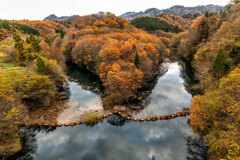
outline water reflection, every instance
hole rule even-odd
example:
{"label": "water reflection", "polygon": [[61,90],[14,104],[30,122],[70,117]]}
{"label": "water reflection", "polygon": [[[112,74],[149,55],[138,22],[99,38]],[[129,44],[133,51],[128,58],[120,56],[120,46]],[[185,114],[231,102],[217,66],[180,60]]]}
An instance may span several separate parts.
{"label": "water reflection", "polygon": [[202,138],[203,137],[198,136],[194,136],[194,137],[191,136],[187,138],[187,149],[188,153],[187,160],[207,160],[208,151],[208,147],[204,145],[206,144],[204,142]]}
{"label": "water reflection", "polygon": [[72,79],[76,80],[77,82],[72,81],[70,80],[66,85],[68,86],[70,94],[70,98],[69,101],[72,102],[77,102],[77,106],[80,107],[89,108],[94,105],[101,105],[102,107],[101,101],[101,97],[100,99],[99,93],[101,90],[101,83],[99,79],[96,75],[92,74],[89,72],[83,71],[79,71],[79,69],[75,66],[70,65],[69,67],[68,65],[67,73],[71,78]]}
{"label": "water reflection", "polygon": [[106,122],[100,123],[93,127],[81,126],[76,126],[71,128],[67,127],[57,128],[55,131],[47,133],[38,133],[35,138],[37,139],[37,150],[33,156],[35,160],[46,159],[44,160],[53,159],[60,159],[65,160],[69,159],[73,160],[77,159],[90,160],[120,160],[124,159],[139,160],[153,159],[170,160],[185,160],[187,155],[187,147],[185,144],[185,138],[192,135],[189,127],[187,124],[187,118],[182,117],[168,121],[142,122],[127,122],[121,127],[114,126]]}
{"label": "water reflection", "polygon": [[67,70],[67,74],[73,79],[77,80],[78,84],[82,87],[82,89],[86,90],[93,91],[97,88],[101,88],[101,82],[97,75],[95,75],[87,71],[78,69],[76,66],[77,65],[68,65]]}
{"label": "water reflection", "polygon": [[[37,131],[32,135],[28,135],[29,130],[24,130],[22,134],[33,140],[31,154],[24,153],[18,154],[14,159],[24,159],[30,155],[33,159],[40,160],[56,159],[67,160],[77,160],[81,159],[86,160],[146,160],[160,160],[181,160],[199,158],[197,145],[199,144],[195,140],[190,128],[187,122],[189,117],[179,117],[175,119],[150,122],[139,122],[127,121],[121,117],[117,116],[111,116],[111,118],[107,119],[102,123],[99,123],[93,126],[86,126],[84,125],[72,127],[63,127],[54,129],[49,132],[41,132]],[[189,107],[192,96],[185,90],[184,84],[184,80],[180,75],[181,67],[176,63],[164,63],[165,67],[168,67],[168,71],[158,79],[156,86],[152,92],[142,103],[145,104],[145,109],[134,115],[136,117],[158,116],[162,114],[166,114],[181,111],[183,107]],[[82,79],[81,82],[69,82],[69,91],[71,94],[69,104],[69,108],[64,111],[59,117],[60,120],[72,119],[78,116],[84,109],[88,109],[94,106],[102,106],[98,104],[101,100],[97,92],[92,92],[96,87],[94,81]],[[76,77],[85,77],[82,75],[76,75]],[[92,84],[87,87],[84,85]],[[28,146],[31,146],[31,140]]]}
{"label": "water reflection", "polygon": [[183,107],[189,107],[191,103],[192,96],[185,89],[184,84],[183,86],[184,81],[180,75],[180,70],[181,66],[176,62],[174,63],[163,63],[163,67],[167,67],[169,69],[168,70],[163,76],[159,78],[157,84],[152,92],[142,103],[145,104],[145,109],[136,115],[134,116],[138,118],[139,118],[151,116],[156,116],[174,113],[175,112],[182,111]]}
{"label": "water reflection", "polygon": [[100,96],[97,94],[88,90],[83,89],[83,87],[76,82],[73,82],[69,81],[68,84],[69,89],[71,94],[70,97],[69,102],[74,103],[76,103],[76,107],[90,108],[91,107],[95,105],[100,106],[102,106],[102,104]]}
{"label": "water reflection", "polygon": [[187,61],[183,59],[183,60],[178,63],[181,65],[180,72],[181,70],[180,75],[184,80],[184,85],[186,90],[190,93],[191,93],[191,95],[201,94],[202,92],[198,89],[194,89],[194,85],[198,83],[199,82],[194,76],[194,70],[191,65],[189,61],[188,63]]}
{"label": "water reflection", "polygon": [[82,115],[87,112],[92,111],[104,112],[102,103],[100,95],[101,93],[101,83],[97,76],[85,71],[80,71],[76,66],[72,66],[70,65],[67,70],[69,77],[70,75],[70,80],[66,83],[64,85],[64,90],[68,92],[69,102],[66,102],[65,106],[66,109],[61,113],[59,115],[57,119],[59,123],[66,123],[75,122],[79,120]]}

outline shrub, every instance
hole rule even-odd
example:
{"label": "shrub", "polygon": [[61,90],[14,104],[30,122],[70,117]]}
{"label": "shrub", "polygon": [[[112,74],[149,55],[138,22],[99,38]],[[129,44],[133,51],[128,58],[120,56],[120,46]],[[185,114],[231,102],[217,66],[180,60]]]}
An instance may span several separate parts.
{"label": "shrub", "polygon": [[3,98],[14,101],[19,98],[23,101],[28,102],[34,102],[35,104],[44,105],[48,105],[50,102],[52,98],[54,98],[56,89],[54,83],[51,82],[48,76],[43,75],[39,75],[31,71],[21,70],[2,70],[2,71],[0,75],[0,98]]}
{"label": "shrub", "polygon": [[21,99],[27,102],[34,102],[35,104],[39,104],[48,105],[50,102],[52,98],[54,98],[56,89],[54,85],[50,80],[48,76],[40,75],[34,73],[30,73],[28,76],[14,73],[10,73],[13,75],[15,75],[15,81],[13,85],[13,89],[20,95]]}
{"label": "shrub", "polygon": [[108,27],[111,28],[120,28],[120,26],[116,21],[112,20],[108,23]]}
{"label": "shrub", "polygon": [[[98,121],[102,121],[102,116],[97,113],[91,113],[87,114],[84,118],[84,121],[91,125],[92,125],[98,122]],[[100,117],[100,119],[97,118]]]}
{"label": "shrub", "polygon": [[34,62],[34,65],[33,65],[35,69],[36,69],[38,73],[40,73],[44,75],[48,75],[53,78],[64,78],[64,74],[61,68],[58,64],[56,60],[53,60],[39,56],[38,57]]}
{"label": "shrub", "polygon": [[15,44],[13,39],[9,37],[4,40],[0,41],[0,52],[6,53],[8,56],[9,57],[11,57],[11,59],[15,59],[15,55],[14,51],[15,53],[14,48],[14,44]]}

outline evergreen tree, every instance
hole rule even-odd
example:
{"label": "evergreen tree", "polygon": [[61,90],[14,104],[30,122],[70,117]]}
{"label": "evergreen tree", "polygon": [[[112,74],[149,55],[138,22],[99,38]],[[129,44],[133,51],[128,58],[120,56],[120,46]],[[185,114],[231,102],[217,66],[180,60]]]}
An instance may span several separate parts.
{"label": "evergreen tree", "polygon": [[18,36],[20,35],[15,32],[13,35],[13,37],[15,42],[15,46],[13,47],[17,50],[16,51],[20,52],[23,51],[23,42],[20,36]]}
{"label": "evergreen tree", "polygon": [[72,39],[76,39],[74,38],[76,37],[74,33],[73,32]]}
{"label": "evergreen tree", "polygon": [[210,17],[214,15],[212,12],[209,12],[208,15],[208,17]]}
{"label": "evergreen tree", "polygon": [[206,11],[205,14],[206,17],[209,17],[208,11]]}
{"label": "evergreen tree", "polygon": [[65,34],[66,33],[62,30],[60,30],[60,37],[63,38]]}
{"label": "evergreen tree", "polygon": [[34,34],[30,34],[30,42],[34,41],[35,39],[36,38],[32,35]]}
{"label": "evergreen tree", "polygon": [[37,58],[37,63],[36,64],[38,68],[37,69],[38,72],[42,74],[45,74],[46,73],[46,69],[44,61],[39,55]]}
{"label": "evergreen tree", "polygon": [[134,60],[134,63],[137,68],[139,67],[139,64],[140,62],[138,53],[136,52]]}
{"label": "evergreen tree", "polygon": [[136,49],[136,45],[134,43],[133,48],[134,52]]}
{"label": "evergreen tree", "polygon": [[33,35],[32,33],[30,36],[30,42],[32,47],[35,52],[40,52],[41,50],[41,48],[38,41]]}
{"label": "evergreen tree", "polygon": [[175,26],[171,24],[170,25],[167,21],[158,19],[157,17],[138,17],[131,21],[131,24],[135,26],[137,28],[139,28],[144,29],[148,31],[153,32],[156,30],[162,30],[166,32],[172,31],[172,32],[176,33],[180,32],[180,29],[179,28],[175,28]]}
{"label": "evergreen tree", "polygon": [[224,74],[225,68],[225,60],[224,51],[225,50],[221,49],[218,54],[216,58],[212,68],[212,72],[215,77],[219,78]]}
{"label": "evergreen tree", "polygon": [[223,12],[223,17],[227,16],[226,15],[226,11]]}
{"label": "evergreen tree", "polygon": [[20,65],[24,65],[25,63],[26,58],[27,60],[27,56],[24,54],[23,49],[24,51],[23,45],[23,41],[19,35],[18,33],[17,35],[16,31],[13,35],[13,36],[15,43],[14,47],[16,52],[17,58],[17,60]]}
{"label": "evergreen tree", "polygon": [[47,44],[48,43],[49,46],[51,46],[51,41],[49,37],[47,36],[45,36],[44,40]]}
{"label": "evergreen tree", "polygon": [[26,38],[26,42],[29,44],[30,44],[30,40],[27,36]]}

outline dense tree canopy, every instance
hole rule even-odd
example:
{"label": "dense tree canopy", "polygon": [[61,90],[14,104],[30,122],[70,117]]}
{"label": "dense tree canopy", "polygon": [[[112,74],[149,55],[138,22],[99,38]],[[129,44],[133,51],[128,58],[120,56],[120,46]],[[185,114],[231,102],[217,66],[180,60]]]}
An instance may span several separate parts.
{"label": "dense tree canopy", "polygon": [[[96,73],[102,81],[105,88],[105,94],[103,100],[104,105],[123,104],[133,99],[137,98],[137,92],[144,84],[144,80],[152,77],[152,76],[157,70],[161,60],[162,56],[166,54],[166,48],[160,39],[143,31],[133,28],[127,20],[108,13],[108,14],[93,15],[76,19],[72,24],[77,24],[78,28],[82,28],[77,33],[75,28],[68,31],[66,38],[76,32],[76,38],[75,40],[70,40],[64,43],[62,47],[64,54],[68,56],[69,60],[75,63],[80,67],[84,67],[90,71]],[[88,25],[81,23],[86,21]]]}
{"label": "dense tree canopy", "polygon": [[158,18],[152,17],[140,17],[135,19],[130,23],[132,24],[136,27],[139,28],[144,29],[148,31],[151,31],[160,30],[160,29],[166,32],[172,31],[170,32],[178,33],[180,30],[178,26],[174,26],[171,24],[170,24],[163,20],[159,20]]}

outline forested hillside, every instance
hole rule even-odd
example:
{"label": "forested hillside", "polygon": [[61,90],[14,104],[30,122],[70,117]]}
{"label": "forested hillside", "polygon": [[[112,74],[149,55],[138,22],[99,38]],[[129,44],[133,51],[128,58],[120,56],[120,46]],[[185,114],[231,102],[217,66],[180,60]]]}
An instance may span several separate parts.
{"label": "forested hillside", "polygon": [[194,127],[196,131],[200,131],[209,146],[210,159],[232,159],[237,160],[240,156],[240,135],[239,137],[240,129],[240,118],[239,114],[240,104],[240,74],[239,70],[240,64],[240,5],[239,1],[232,1],[232,5],[228,5],[229,12],[219,12],[218,14],[214,15],[207,13],[205,15],[197,17],[193,22],[190,29],[176,35],[171,42],[171,52],[172,56],[183,58],[191,63],[195,71],[195,76],[199,83],[193,87],[202,89],[203,95],[194,96],[192,102],[190,124]]}
{"label": "forested hillside", "polygon": [[[165,32],[169,32],[178,33],[181,31],[183,31],[183,25],[186,26],[187,24],[187,20],[185,20],[181,17],[176,16],[172,15],[159,15],[155,17],[143,17],[137,18],[130,22],[136,27],[139,28],[144,29],[147,31],[152,31],[161,30]],[[178,23],[179,21],[180,23],[180,24]]]}
{"label": "forested hillside", "polygon": [[69,59],[68,60],[76,64],[80,67],[84,67],[88,70],[98,75],[101,79],[105,88],[105,95],[103,99],[104,105],[111,106],[115,104],[123,104],[137,98],[137,91],[144,86],[144,81],[151,78],[157,71],[162,58],[166,53],[166,48],[160,39],[141,30],[135,28],[125,19],[113,15],[109,13],[108,14],[100,13],[99,15],[95,15],[80,17],[72,21],[72,27],[67,32],[65,40],[62,47],[62,50]]}
{"label": "forested hillside", "polygon": [[[33,110],[43,107],[47,108],[53,104],[57,105],[58,96],[57,96],[59,88],[61,87],[66,78],[64,71],[65,58],[61,51],[60,45],[58,42],[68,25],[69,24],[62,24],[57,22],[31,21],[8,21],[4,20],[0,22],[0,99],[0,132],[1,130],[0,139],[0,158],[18,152],[21,148],[21,144],[17,125],[20,123],[24,123],[30,119],[27,113]],[[47,52],[44,51],[44,43],[50,48]],[[56,31],[62,31],[62,33],[56,33]]]}
{"label": "forested hillside", "polygon": [[189,28],[192,20],[183,18],[182,17],[169,14],[161,14],[153,17],[140,17],[135,19],[130,23],[133,25],[137,28],[144,30],[155,35],[165,44],[167,48],[169,48],[171,40],[174,36],[176,34],[180,32],[182,32]]}

